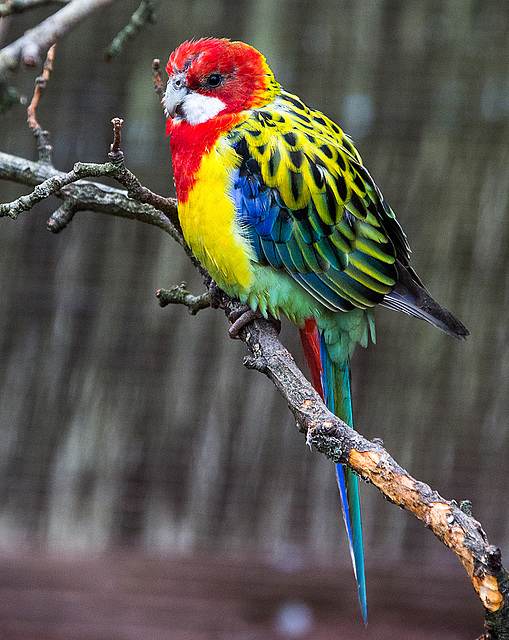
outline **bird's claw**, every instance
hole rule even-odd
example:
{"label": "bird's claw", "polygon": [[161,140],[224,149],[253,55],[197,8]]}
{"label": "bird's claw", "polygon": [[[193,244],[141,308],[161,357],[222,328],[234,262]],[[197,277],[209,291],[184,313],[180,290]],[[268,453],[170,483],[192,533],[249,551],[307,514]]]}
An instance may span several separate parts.
{"label": "bird's claw", "polygon": [[[234,310],[229,314],[228,319],[231,324],[229,330],[229,334],[232,339],[238,338],[240,330],[247,324],[256,318],[264,318],[261,312],[245,306],[239,309]],[[269,315],[268,319],[272,322],[277,332],[280,333],[281,327],[281,321]]]}
{"label": "bird's claw", "polygon": [[232,339],[236,339],[239,337],[239,333],[242,328],[251,321],[256,318],[261,318],[262,316],[259,311],[255,311],[248,307],[242,307],[242,308],[233,310],[229,315],[228,319],[231,324],[229,330],[229,334]]}

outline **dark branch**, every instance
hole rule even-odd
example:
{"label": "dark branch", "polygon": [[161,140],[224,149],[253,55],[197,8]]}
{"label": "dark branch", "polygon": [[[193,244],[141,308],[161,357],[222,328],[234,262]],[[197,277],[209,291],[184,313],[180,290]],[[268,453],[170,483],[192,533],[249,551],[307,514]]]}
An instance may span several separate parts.
{"label": "dark branch", "polygon": [[[317,393],[301,372],[290,353],[282,344],[273,323],[262,319],[255,319],[240,330],[239,336],[247,345],[251,355],[245,359],[245,366],[263,373],[269,378],[286,401],[295,418],[299,430],[305,434],[308,443],[333,460],[349,466],[366,481],[374,485],[393,503],[411,512],[419,519],[449,548],[454,552],[464,566],[485,609],[486,638],[505,640],[509,626],[509,576],[502,565],[500,550],[489,543],[480,523],[471,516],[471,505],[467,501],[458,506],[455,501],[446,500],[424,483],[416,480],[394,461],[378,440],[370,442],[329,411]],[[172,303],[182,303],[191,309],[195,301],[203,298],[209,301],[208,293],[199,298],[190,295],[183,284],[165,293]],[[229,316],[241,306],[239,302],[222,293],[220,305]]]}
{"label": "dark branch", "polygon": [[[71,180],[69,175],[56,169],[50,165],[35,162],[0,152],[0,179],[30,186],[41,185],[48,195],[54,195],[63,200],[76,211],[94,211],[125,218],[134,219],[159,227],[169,234],[181,244],[185,241],[164,213],[152,206],[128,197],[128,192],[102,184],[79,179],[83,176],[91,176],[108,175],[108,167],[112,164],[101,165],[78,163],[79,175],[74,173]],[[11,216],[8,204],[0,205],[0,216],[16,217],[21,211]],[[160,199],[166,201],[166,207],[176,209],[176,201],[157,196],[157,203]],[[52,230],[59,231],[64,227],[54,224]],[[41,197],[36,196],[34,201],[40,201]],[[18,203],[23,197],[10,204]],[[31,194],[25,197],[31,198]]]}
{"label": "dark branch", "polygon": [[149,24],[155,21],[155,0],[142,0],[141,4],[131,17],[130,21],[114,39],[107,48],[105,54],[106,61],[109,61],[123,50],[125,44],[128,40],[133,38],[144,28]]}
{"label": "dark branch", "polygon": [[153,79],[154,89],[164,107],[164,88],[161,74],[160,59],[154,59],[152,65]]}
{"label": "dark branch", "polygon": [[110,151],[108,155],[112,162],[120,162],[124,160],[124,155],[120,148],[121,138],[121,128],[124,121],[123,119],[116,117],[111,120],[112,125],[113,123],[114,135],[113,141],[110,147]]}
{"label": "dark branch", "polygon": [[150,204],[164,213],[168,217],[172,224],[182,237],[180,231],[180,225],[177,213],[176,202],[172,199],[162,197],[143,186],[136,176],[129,170],[125,166],[124,157],[123,153],[120,149],[122,118],[115,118],[111,121],[114,127],[114,140],[111,146],[108,156],[114,168],[109,168],[105,174],[115,179],[125,186],[128,190],[128,195],[136,200]]}
{"label": "dark branch", "polygon": [[[509,575],[502,565],[500,549],[490,545],[480,524],[454,502],[443,498],[426,484],[416,480],[397,464],[385,449],[376,441],[371,443],[330,412],[295,363],[291,355],[281,343],[273,324],[267,320],[255,319],[240,331],[240,337],[247,345],[252,355],[245,360],[246,367],[263,372],[274,384],[286,401],[295,418],[300,431],[306,434],[307,442],[332,460],[348,465],[366,481],[373,484],[393,503],[413,513],[448,547],[454,552],[464,566],[485,609],[486,638],[502,640],[509,638]],[[232,301],[225,304],[228,313],[236,302]]]}
{"label": "dark branch", "polygon": [[[111,161],[105,164],[89,163],[76,163],[70,172],[62,173],[45,164],[34,163],[0,153],[0,177],[28,184],[37,184],[32,192],[9,203],[0,204],[0,217],[17,218],[20,213],[28,211],[36,204],[52,195],[63,198],[67,204],[64,209],[60,208],[49,220],[48,228],[55,232],[61,231],[72,219],[76,211],[88,209],[136,219],[161,227],[175,239],[183,248],[195,267],[203,274],[203,269],[190,250],[182,235],[178,221],[176,203],[174,199],[165,198],[144,187],[133,173],[125,166],[123,153],[120,149],[120,139],[122,122],[121,118],[114,118],[112,122],[114,126],[114,138],[109,155]],[[84,182],[85,177],[111,177],[127,188],[127,198],[125,193],[96,183]],[[2,174],[2,158],[13,161],[9,175]],[[104,200],[101,196],[104,192],[108,193],[111,207],[103,208]],[[133,202],[149,205],[150,209],[133,206]],[[48,176],[41,180],[37,179],[34,175],[43,172]],[[20,175],[19,164],[24,164]]]}

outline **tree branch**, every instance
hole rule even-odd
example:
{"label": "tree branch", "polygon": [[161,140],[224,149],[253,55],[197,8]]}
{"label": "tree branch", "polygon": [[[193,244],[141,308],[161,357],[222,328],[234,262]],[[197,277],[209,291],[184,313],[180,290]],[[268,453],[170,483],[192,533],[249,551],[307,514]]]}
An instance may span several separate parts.
{"label": "tree branch", "polygon": [[164,307],[170,304],[182,304],[188,307],[189,312],[191,315],[195,315],[201,310],[212,306],[210,295],[208,291],[199,296],[192,295],[187,289],[186,283],[184,282],[169,289],[159,289],[156,293],[160,306]]}
{"label": "tree branch", "polygon": [[152,69],[152,73],[153,79],[154,89],[164,107],[164,89],[161,71],[160,59],[153,59]]}
{"label": "tree branch", "polygon": [[137,10],[133,13],[129,22],[117,35],[106,49],[105,56],[106,60],[109,61],[118,54],[121,53],[127,40],[134,38],[139,32],[149,24],[155,22],[155,0],[142,0]]}
{"label": "tree branch", "polygon": [[114,1],[115,0],[71,0],[68,4],[32,29],[26,32],[23,36],[0,51],[0,82],[5,81],[11,73],[20,65],[31,67],[35,66],[46,53],[51,45],[59,40],[80,21]]}
{"label": "tree branch", "polygon": [[70,0],[5,0],[7,1],[0,5],[0,18],[9,16],[17,13],[21,13],[27,10],[53,4],[67,4]]}
{"label": "tree branch", "polygon": [[38,152],[40,161],[52,164],[52,148],[49,142],[49,132],[41,127],[36,118],[36,111],[40,100],[46,89],[53,66],[54,54],[56,45],[54,44],[49,48],[43,70],[43,74],[37,77],[35,83],[36,84],[33,96],[27,110],[27,123],[38,143]]}
{"label": "tree branch", "polygon": [[[394,460],[378,441],[370,442],[329,411],[295,363],[291,355],[281,343],[272,323],[261,319],[255,319],[240,331],[239,337],[247,344],[251,355],[244,360],[247,367],[264,373],[274,384],[287,403],[295,418],[300,431],[306,434],[307,442],[332,460],[345,464],[355,471],[366,481],[377,487],[391,502],[411,512],[431,530],[443,544],[453,551],[465,568],[485,610],[485,639],[509,639],[509,575],[502,565],[500,548],[490,545],[480,523],[470,516],[469,503],[458,506],[455,501],[446,500],[426,484],[415,479]],[[239,303],[231,301],[226,303],[227,308]]]}
{"label": "tree branch", "polygon": [[[486,631],[483,638],[505,640],[509,637],[509,575],[501,564],[501,550],[490,544],[480,523],[472,518],[470,502],[457,503],[443,498],[428,485],[415,479],[390,456],[379,440],[369,441],[329,411],[318,394],[302,373],[289,352],[283,345],[272,322],[257,318],[241,329],[238,336],[246,343],[251,355],[245,358],[244,366],[261,372],[271,380],[295,417],[298,429],[306,435],[307,443],[334,461],[345,464],[355,471],[367,482],[372,484],[393,503],[412,513],[434,533],[442,543],[453,551],[463,565],[485,609]],[[162,307],[170,303],[185,304],[194,315],[199,309],[211,306],[208,292],[199,297],[190,295],[184,283],[169,290],[157,292]],[[240,307],[240,303],[222,292],[220,306],[229,315]]]}
{"label": "tree branch", "polygon": [[[182,245],[183,238],[165,214],[151,205],[129,198],[128,192],[106,185],[81,179],[85,177],[108,175],[112,162],[105,165],[90,163],[77,163],[73,171],[68,173],[61,172],[50,165],[32,161],[0,152],[0,179],[30,186],[40,185],[39,191],[17,199],[11,203],[0,205],[0,216],[9,216],[15,218],[22,211],[28,210],[26,206],[28,201],[37,202],[52,194],[81,211],[89,210],[125,218],[136,219],[161,228]],[[57,232],[64,227],[52,223],[53,215],[48,223],[51,231]],[[167,198],[168,208],[176,210],[175,200]]]}

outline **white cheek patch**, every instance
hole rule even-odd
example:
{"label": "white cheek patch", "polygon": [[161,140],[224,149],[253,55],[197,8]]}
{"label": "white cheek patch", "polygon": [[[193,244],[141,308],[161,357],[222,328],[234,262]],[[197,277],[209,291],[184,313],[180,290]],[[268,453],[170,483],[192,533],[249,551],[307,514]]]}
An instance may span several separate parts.
{"label": "white cheek patch", "polygon": [[202,95],[197,93],[191,92],[184,99],[182,103],[182,107],[186,120],[192,125],[203,123],[219,114],[226,106],[221,100],[215,97]]}

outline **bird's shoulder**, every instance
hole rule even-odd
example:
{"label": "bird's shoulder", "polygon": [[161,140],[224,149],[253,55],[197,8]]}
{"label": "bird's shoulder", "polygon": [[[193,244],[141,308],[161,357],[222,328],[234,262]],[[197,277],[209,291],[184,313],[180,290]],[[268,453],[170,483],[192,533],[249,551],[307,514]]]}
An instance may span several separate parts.
{"label": "bird's shoulder", "polygon": [[353,250],[359,235],[367,236],[372,242],[384,245],[389,241],[399,259],[406,263],[408,259],[409,249],[405,236],[391,209],[365,167],[351,140],[336,123],[320,112],[309,108],[296,96],[283,91],[270,104],[251,110],[245,119],[229,131],[228,140],[240,157],[240,180],[237,184],[251,193],[255,184],[257,193],[272,193],[274,198],[287,212],[295,224],[301,224],[303,215],[316,227],[320,227],[319,235],[329,235],[327,230],[335,228],[347,239],[344,251]]}
{"label": "bird's shoulder", "polygon": [[350,170],[350,163],[362,164],[361,158],[350,139],[337,124],[319,111],[310,109],[296,96],[283,90],[271,103],[249,111],[246,118],[229,132],[228,137],[233,144],[243,141],[250,153],[260,162],[269,162],[275,151],[280,154],[284,166],[297,171],[302,170],[309,161],[316,163],[328,170],[339,170],[344,173]]}

